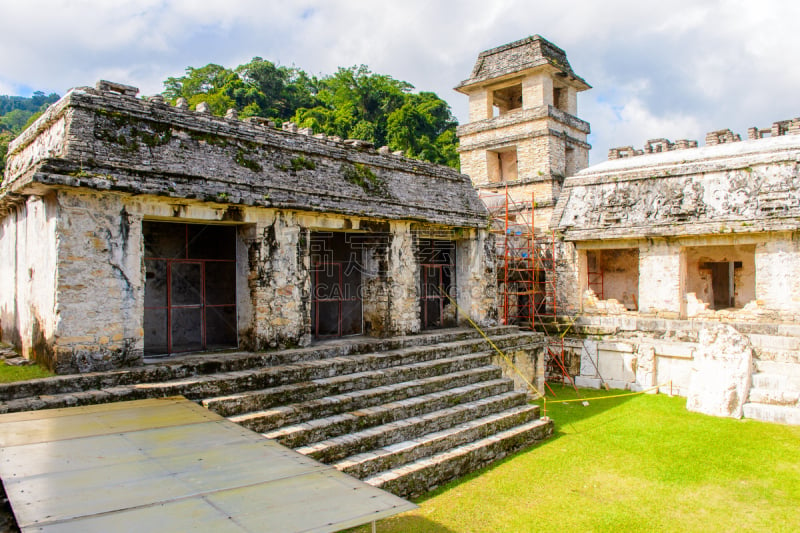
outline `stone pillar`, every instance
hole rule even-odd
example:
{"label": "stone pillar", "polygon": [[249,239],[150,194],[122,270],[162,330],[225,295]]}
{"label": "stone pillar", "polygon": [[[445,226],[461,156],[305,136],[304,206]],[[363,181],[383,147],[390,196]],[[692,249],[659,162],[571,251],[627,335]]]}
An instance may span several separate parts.
{"label": "stone pillar", "polygon": [[469,237],[456,242],[456,262],[457,302],[461,312],[458,317],[459,325],[467,322],[462,313],[466,313],[474,322],[481,326],[490,326],[496,324],[497,316],[497,309],[495,302],[497,294],[495,253],[494,246],[494,236],[484,229],[469,230]]}
{"label": "stone pillar", "polygon": [[380,239],[365,247],[363,259],[362,280],[362,287],[361,291],[363,302],[364,332],[368,335],[381,337],[386,335],[389,322],[389,314],[390,288],[387,283],[387,273],[386,269],[388,249],[388,242],[384,239]]}
{"label": "stone pillar", "polygon": [[311,319],[310,300],[311,282],[309,270],[308,230],[302,229],[291,212],[281,212],[272,217],[256,221],[255,238],[250,244],[249,256],[251,297],[253,301],[253,339],[249,341],[252,349],[261,349],[310,344],[311,338]]}
{"label": "stone pillar", "polygon": [[582,304],[583,294],[586,289],[586,250],[576,250],[574,243],[569,242],[557,241],[556,246],[557,259],[556,264],[556,285],[557,315],[572,314],[582,310]]}
{"label": "stone pillar", "polygon": [[[143,322],[144,300],[142,216],[129,212],[122,197],[105,193],[63,192],[57,193],[60,212],[57,234],[56,312],[58,317],[53,349],[54,368],[58,373],[99,371],[141,364],[143,360],[144,338]],[[36,237],[30,236],[30,242],[36,242]]]}
{"label": "stone pillar", "polygon": [[771,240],[757,245],[755,250],[756,292],[756,299],[762,302],[766,308],[779,311],[796,312],[800,311],[800,251],[796,233],[793,239],[789,234],[783,234],[780,239]]}
{"label": "stone pillar", "polygon": [[387,333],[391,335],[401,335],[419,332],[421,328],[418,295],[419,266],[414,255],[414,245],[410,222],[404,221],[391,221],[390,226],[390,244],[388,258],[388,272],[387,281],[389,285],[389,327]]}
{"label": "stone pillar", "polygon": [[469,94],[469,122],[475,122],[489,118],[491,118],[493,114],[491,96],[488,90],[481,90]]}
{"label": "stone pillar", "polygon": [[523,100],[523,108],[528,109],[535,108],[544,105],[554,105],[553,98],[553,80],[549,75],[543,74],[538,74],[524,78],[522,82]]}
{"label": "stone pillar", "polygon": [[661,239],[650,241],[639,248],[639,310],[644,313],[656,313],[667,318],[676,318],[680,317],[682,294],[681,287],[682,283],[681,254],[679,246],[672,246],[667,242]]}

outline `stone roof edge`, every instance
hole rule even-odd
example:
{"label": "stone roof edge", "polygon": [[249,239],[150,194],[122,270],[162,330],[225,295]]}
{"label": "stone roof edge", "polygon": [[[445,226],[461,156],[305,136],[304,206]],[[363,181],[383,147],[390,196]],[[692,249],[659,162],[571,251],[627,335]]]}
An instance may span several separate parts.
{"label": "stone roof edge", "polygon": [[[78,87],[72,89],[56,103],[49,107],[47,111],[9,145],[8,159],[32,142],[40,133],[72,107],[96,110],[109,109],[132,113],[131,104],[139,107],[137,117],[148,121],[179,123],[177,125],[205,133],[225,135],[211,127],[215,124],[233,126],[249,140],[289,150],[315,152],[322,152],[334,158],[349,159],[346,154],[359,154],[359,159],[367,159],[369,163],[377,167],[431,176],[471,184],[470,177],[444,165],[392,154],[382,154],[375,150],[367,150],[328,140],[323,140],[301,133],[295,133],[234,119],[178,108],[165,103],[159,104],[142,99],[99,90],[91,87]],[[160,111],[169,113],[179,120],[171,121],[163,117],[154,116],[146,106],[157,107]],[[290,138],[299,146],[295,148],[288,147],[278,139]],[[331,153],[331,149],[341,152],[341,157]]]}
{"label": "stone roof edge", "polygon": [[72,104],[72,97],[75,92],[79,92],[82,88],[72,88],[56,102],[49,106],[41,116],[35,120],[33,124],[26,129],[19,135],[10,142],[8,146],[7,161],[17,152],[22,150],[41,134],[44,130],[61,117]]}
{"label": "stone roof edge", "polygon": [[[534,34],[525,38],[480,52],[469,78],[461,82],[453,88],[459,92],[464,92],[462,89],[491,80],[497,80],[521,73],[538,67],[547,65],[567,75],[570,80],[584,86],[583,91],[592,88],[585,80],[574,72],[564,50],[538,34]],[[477,75],[483,60],[489,57],[514,48],[539,41],[545,46],[552,47],[557,52],[564,56],[565,65],[553,61],[547,56],[542,54],[541,58],[525,65],[521,68],[508,72],[497,78]]]}
{"label": "stone roof edge", "polygon": [[[566,179],[564,187],[599,184],[611,182],[630,181],[662,177],[676,177],[684,175],[742,169],[756,165],[780,162],[800,162],[800,135],[759,139],[653,154],[647,154],[634,157],[608,161],[589,167]],[[738,150],[732,150],[732,145],[737,145]],[[766,150],[770,144],[775,146]]]}
{"label": "stone roof edge", "polygon": [[713,221],[697,222],[674,222],[622,227],[607,226],[587,228],[575,228],[571,226],[552,226],[565,241],[574,242],[600,240],[604,241],[664,238],[699,237],[710,235],[720,236],[731,235],[754,235],[778,232],[798,232],[797,216],[788,215],[780,218],[757,221],[753,219],[728,217]]}

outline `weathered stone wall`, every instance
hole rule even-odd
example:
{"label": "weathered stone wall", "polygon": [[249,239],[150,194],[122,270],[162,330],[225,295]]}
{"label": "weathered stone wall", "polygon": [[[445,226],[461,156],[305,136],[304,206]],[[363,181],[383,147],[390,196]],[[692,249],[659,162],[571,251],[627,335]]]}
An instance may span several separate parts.
{"label": "weathered stone wall", "polygon": [[104,370],[141,363],[143,355],[143,310],[144,290],[141,229],[141,218],[135,213],[129,213],[121,196],[72,190],[58,192],[59,210],[57,232],[57,282],[46,290],[56,292],[56,304],[54,310],[58,318],[53,345],[54,353],[52,368],[61,373],[80,371]]}
{"label": "weathered stone wall", "polygon": [[[237,226],[237,307],[240,348],[257,350],[308,344],[311,340],[311,289],[309,237],[311,231],[354,231],[374,236],[376,244],[365,247],[363,290],[366,333],[379,336],[410,334],[421,330],[418,295],[419,265],[414,253],[414,228],[411,222],[378,223],[357,218],[255,208],[234,208],[222,204],[64,189],[45,200],[34,196],[3,219],[0,240],[3,273],[2,306],[3,337],[21,344],[24,349],[59,372],[98,371],[143,363],[143,306],[144,296],[142,223],[145,219],[165,222],[233,224]],[[490,239],[485,230],[446,231],[456,240],[457,268],[455,293],[463,310],[482,326],[494,324],[494,264]]]}
{"label": "weathered stone wall", "polygon": [[755,251],[756,291],[757,303],[767,309],[780,310],[800,315],[800,232],[782,232],[774,235],[769,239],[756,245]]}
{"label": "weathered stone wall", "polygon": [[58,321],[55,306],[56,266],[57,262],[56,251],[57,242],[56,225],[59,207],[54,194],[43,196],[31,196],[23,203],[16,204],[0,221],[0,335],[3,341],[16,344],[24,356],[49,364],[53,357],[52,343],[56,332]]}
{"label": "weathered stone wall", "polygon": [[[494,236],[486,230],[472,230],[457,242],[456,256],[457,278],[457,305],[471,319],[481,326],[491,326],[496,324],[497,318],[497,308],[495,304],[497,296],[496,271],[496,264],[494,260]],[[466,326],[466,317],[460,315],[457,320]]]}
{"label": "weathered stone wall", "polygon": [[100,83],[101,89],[82,88],[73,90],[52,107],[30,129],[10,145],[4,193],[0,197],[0,210],[15,198],[38,185],[53,186],[60,185],[201,200],[221,203],[291,209],[472,227],[484,225],[485,210],[470,186],[469,178],[445,167],[373,150],[368,145],[278,130],[258,123],[218,117],[180,107],[170,107],[157,98],[146,101],[108,90]]}
{"label": "weathered stone wall", "polygon": [[594,166],[566,180],[554,214],[554,223],[568,240],[583,240],[759,232],[793,229],[800,214],[800,178],[798,162],[800,155],[800,136],[793,135],[719,145],[611,161]]}
{"label": "weathered stone wall", "polygon": [[646,313],[655,313],[672,318],[678,318],[681,310],[681,290],[683,281],[682,256],[672,248],[669,243],[663,240],[652,240],[639,249],[639,277],[640,287],[639,310]]}

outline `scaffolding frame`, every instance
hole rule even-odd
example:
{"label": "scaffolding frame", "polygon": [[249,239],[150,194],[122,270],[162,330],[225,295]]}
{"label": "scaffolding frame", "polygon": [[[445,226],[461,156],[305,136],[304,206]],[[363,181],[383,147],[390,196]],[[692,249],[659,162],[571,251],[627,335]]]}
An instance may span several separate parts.
{"label": "scaffolding frame", "polygon": [[557,256],[555,232],[538,230],[535,221],[536,203],[533,191],[527,200],[513,199],[506,184],[501,192],[482,192],[480,196],[489,211],[491,232],[495,235],[495,243],[499,269],[497,277],[499,308],[499,318],[502,324],[512,324],[527,330],[535,330],[537,325],[545,335],[545,386],[552,391],[547,382],[569,383],[578,391],[566,366],[563,333],[551,334],[552,325],[557,325]]}

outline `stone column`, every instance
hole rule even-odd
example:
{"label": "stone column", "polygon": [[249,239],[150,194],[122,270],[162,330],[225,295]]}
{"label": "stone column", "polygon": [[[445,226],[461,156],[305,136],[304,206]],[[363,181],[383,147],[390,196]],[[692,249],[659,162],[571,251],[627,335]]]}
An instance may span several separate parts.
{"label": "stone column", "polygon": [[257,220],[254,240],[250,244],[250,283],[254,312],[254,335],[250,343],[254,349],[260,349],[300,345],[307,345],[311,340],[310,281],[306,230],[300,227],[291,212],[275,214],[274,218]]}
{"label": "stone column", "polygon": [[756,299],[762,302],[767,309],[789,312],[800,312],[800,249],[798,241],[785,234],[781,240],[771,240],[757,245],[755,250],[756,292]]}
{"label": "stone column", "polygon": [[497,308],[495,304],[497,295],[495,251],[494,246],[494,236],[484,229],[474,229],[469,231],[466,238],[456,241],[456,261],[457,303],[461,311],[458,317],[459,325],[467,322],[466,317],[461,313],[466,313],[473,321],[482,326],[488,326],[496,324],[497,318]]}
{"label": "stone column", "polygon": [[676,318],[680,317],[682,294],[681,252],[679,246],[673,246],[664,240],[652,240],[641,246],[639,252],[639,310],[644,313],[656,313],[667,318]]}
{"label": "stone column", "polygon": [[390,225],[390,243],[388,259],[388,271],[387,282],[389,286],[389,327],[387,333],[394,335],[401,335],[419,332],[421,327],[418,296],[419,265],[414,255],[414,245],[410,222],[402,221],[392,221]]}
{"label": "stone column", "polygon": [[144,294],[142,226],[142,216],[129,211],[126,201],[120,196],[104,193],[63,191],[58,193],[59,217],[57,229],[57,261],[55,310],[58,317],[53,349],[54,367],[57,372],[77,372],[100,371],[141,364],[143,359],[144,337],[143,323],[144,309]]}

